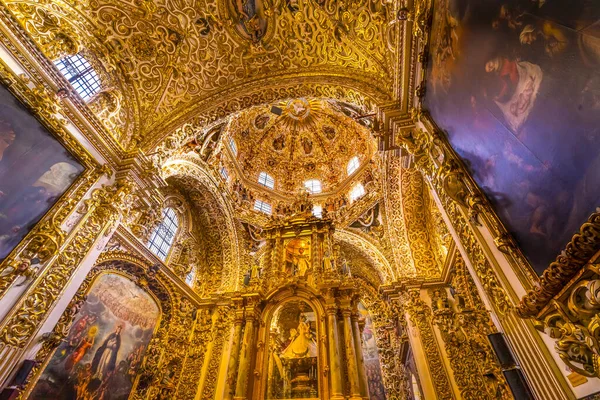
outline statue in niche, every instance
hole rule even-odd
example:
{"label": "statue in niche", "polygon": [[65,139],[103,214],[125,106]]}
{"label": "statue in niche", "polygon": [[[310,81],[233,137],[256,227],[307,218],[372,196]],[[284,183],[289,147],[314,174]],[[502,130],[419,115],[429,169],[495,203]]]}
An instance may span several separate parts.
{"label": "statue in niche", "polygon": [[284,149],[285,145],[285,139],[283,135],[281,135],[279,136],[273,140],[273,147],[276,151],[280,151]]}
{"label": "statue in niche", "polygon": [[263,130],[266,126],[270,119],[269,115],[265,114],[261,114],[256,117],[254,123],[255,127],[261,130]]}
{"label": "statue in niche", "polygon": [[305,137],[303,137],[301,141],[304,152],[307,155],[311,154],[313,150],[313,143],[309,138]]}
{"label": "statue in niche", "polygon": [[256,43],[260,41],[264,36],[267,30],[267,20],[265,17],[265,12],[262,0],[229,0],[231,1],[230,5],[233,6],[232,16],[235,20],[235,27],[238,33],[244,38]]}
{"label": "statue in niche", "polygon": [[298,324],[296,329],[290,329],[290,336],[291,342],[283,351],[280,358],[296,358],[317,357],[317,348],[316,343],[310,330],[310,326],[308,323],[307,317],[302,313],[299,318]]}
{"label": "statue in niche", "polygon": [[286,247],[286,255],[285,270],[289,275],[296,276],[305,276],[310,267],[310,242],[307,242],[300,239],[294,239],[289,242]]}

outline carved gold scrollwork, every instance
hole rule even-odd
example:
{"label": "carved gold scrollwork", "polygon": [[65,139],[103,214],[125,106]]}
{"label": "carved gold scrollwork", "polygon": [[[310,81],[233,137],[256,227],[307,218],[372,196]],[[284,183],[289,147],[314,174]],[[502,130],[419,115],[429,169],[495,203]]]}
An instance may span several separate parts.
{"label": "carved gold scrollwork", "polygon": [[540,282],[539,286],[529,292],[522,298],[518,310],[520,316],[527,317],[531,317],[537,314],[582,268],[600,248],[600,209],[594,212],[581,227],[579,232],[575,234],[570,242],[565,249],[549,267],[545,270]]}
{"label": "carved gold scrollwork", "polygon": [[583,376],[600,378],[600,277],[598,265],[587,265],[577,277],[564,288],[560,295],[552,300],[541,312],[537,317],[539,324],[538,329],[542,331],[555,340],[555,347],[561,359],[572,369]]}
{"label": "carved gold scrollwork", "polygon": [[430,370],[431,375],[433,378],[433,386],[439,399],[455,399],[440,353],[431,324],[433,315],[431,309],[420,297],[419,289],[410,289],[408,293],[407,309],[409,313],[412,324],[418,331],[421,342]]}
{"label": "carved gold scrollwork", "polygon": [[82,212],[86,214],[75,229],[79,228],[52,264],[47,267],[42,275],[33,287],[29,289],[23,298],[12,311],[6,323],[0,332],[0,341],[12,346],[23,347],[35,332],[75,271],[98,237],[111,228],[122,213],[126,213],[132,203],[132,198],[131,194],[133,187],[130,181],[124,181],[94,191],[89,199],[85,201]]}
{"label": "carved gold scrollwork", "polygon": [[460,255],[455,261],[453,267],[455,275],[452,280],[453,295],[449,296],[446,287],[438,287],[429,291],[432,300],[433,322],[439,329],[454,377],[463,398],[468,399],[508,399],[512,398],[487,338],[487,334],[496,332],[490,317],[477,293],[475,285]]}
{"label": "carved gold scrollwork", "polygon": [[0,265],[0,298],[19,277],[26,277],[18,285],[22,285],[31,281],[45,267],[45,263],[55,255],[64,243],[66,235],[62,228],[63,224],[75,209],[78,202],[102,174],[110,174],[110,169],[106,166],[99,166],[65,127],[64,120],[57,117],[62,111],[59,98],[52,92],[42,85],[30,87],[33,83],[27,78],[23,76],[16,77],[4,62],[0,61],[0,78],[10,91],[32,111],[44,125],[48,129],[53,133],[59,142],[78,157],[77,158],[87,169],[66,192],[62,198],[55,204],[47,214],[28,234]]}

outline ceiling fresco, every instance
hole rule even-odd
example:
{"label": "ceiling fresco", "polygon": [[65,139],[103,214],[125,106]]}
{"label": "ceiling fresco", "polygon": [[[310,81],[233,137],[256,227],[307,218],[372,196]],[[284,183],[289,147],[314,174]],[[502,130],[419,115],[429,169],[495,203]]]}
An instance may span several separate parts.
{"label": "ceiling fresco", "polygon": [[563,247],[600,202],[600,94],[600,3],[586,0],[566,1],[521,1],[482,2],[474,0],[437,0],[435,4],[426,105],[441,128],[447,129],[451,143],[468,164],[477,183],[483,188],[502,220],[514,235],[537,272],[541,273],[560,252]]}

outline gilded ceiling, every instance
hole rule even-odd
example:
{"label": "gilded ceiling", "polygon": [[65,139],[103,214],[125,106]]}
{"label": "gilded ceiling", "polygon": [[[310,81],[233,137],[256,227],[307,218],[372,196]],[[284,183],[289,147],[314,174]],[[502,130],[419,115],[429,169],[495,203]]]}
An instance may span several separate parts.
{"label": "gilded ceiling", "polygon": [[186,0],[95,0],[75,1],[53,0],[20,1],[11,0],[5,2],[13,14],[47,56],[53,59],[72,51],[84,51],[97,59],[96,63],[110,79],[105,84],[119,91],[119,104],[133,129],[123,130],[118,138],[123,143],[154,143],[224,98],[229,99],[272,86],[285,90],[273,99],[290,97],[285,87],[301,82],[319,92],[318,83],[356,89],[379,101],[392,100],[394,80],[398,64],[396,51],[400,35],[396,25],[389,23],[394,15],[392,2],[381,0]]}
{"label": "gilded ceiling", "polygon": [[[240,220],[259,229],[275,216],[253,211],[255,198],[270,202],[275,215],[285,209],[305,180],[320,179],[324,194],[313,198],[333,218],[339,229],[337,239],[344,243],[346,254],[364,254],[356,269],[371,265],[375,272],[362,272],[369,281],[393,282],[401,276],[438,275],[440,266],[431,261],[438,243],[431,239],[436,223],[423,212],[423,181],[400,182],[407,175],[389,173],[390,164],[377,153],[368,115],[378,106],[398,106],[401,90],[414,90],[414,70],[403,68],[403,62],[414,49],[407,47],[410,35],[396,19],[400,1],[393,0],[180,0],[3,0],[0,7],[3,13],[9,12],[49,61],[80,52],[89,60],[102,80],[102,91],[86,104],[125,151],[138,147],[152,155],[154,165],[167,182],[177,187],[194,207],[203,209],[194,219],[196,227],[216,227],[215,232],[204,232],[205,252],[213,255],[206,260],[210,273],[224,269],[211,283],[222,288],[237,288],[248,259],[241,235]],[[273,192],[257,186],[258,173],[265,171],[276,180]],[[348,201],[349,188],[357,181],[365,186],[365,195],[355,201]],[[233,178],[243,178],[245,187],[239,188],[218,172],[224,164]],[[360,168],[349,174],[346,165],[356,155]],[[226,147],[230,136],[235,140],[238,151],[236,156]],[[349,228],[360,219],[359,227]]]}
{"label": "gilded ceiling", "polygon": [[273,105],[281,110],[281,116],[271,112],[271,106],[260,106],[251,108],[232,117],[224,132],[222,140],[227,144],[230,138],[234,139],[237,149],[236,156],[230,151],[226,152],[249,181],[257,182],[260,173],[265,172],[274,178],[274,189],[280,193],[294,194],[303,187],[303,183],[309,179],[321,180],[323,192],[330,192],[335,190],[339,184],[355,175],[356,171],[349,175],[346,170],[350,160],[357,156],[360,166],[369,162],[374,152],[374,141],[368,128],[360,124],[343,112],[351,113],[344,104],[333,101],[300,98]]}

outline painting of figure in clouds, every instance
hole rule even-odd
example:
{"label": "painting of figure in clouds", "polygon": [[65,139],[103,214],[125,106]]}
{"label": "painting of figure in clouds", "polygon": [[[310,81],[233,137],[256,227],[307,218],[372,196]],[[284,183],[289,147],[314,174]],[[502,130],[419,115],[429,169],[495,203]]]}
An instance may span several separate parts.
{"label": "painting of figure in clouds", "polygon": [[435,0],[430,50],[431,56],[425,105],[440,128],[448,132],[449,139],[495,207],[501,219],[514,235],[536,271],[540,274],[556,257],[578,229],[600,203],[600,53],[600,2],[589,0],[508,0],[495,2],[472,0]]}
{"label": "painting of figure in clouds", "polygon": [[0,85],[0,261],[6,257],[84,170],[83,166],[74,159],[71,155],[29,111],[5,88]]}
{"label": "painting of figure in clouds", "polygon": [[117,274],[104,274],[97,279],[87,297],[86,301],[78,313],[66,339],[57,349],[43,372],[32,393],[31,398],[40,399],[70,399],[85,400],[89,399],[120,400],[127,399],[132,389],[137,371],[143,359],[146,348],[151,338],[159,316],[159,309],[152,297],[130,280]]}

